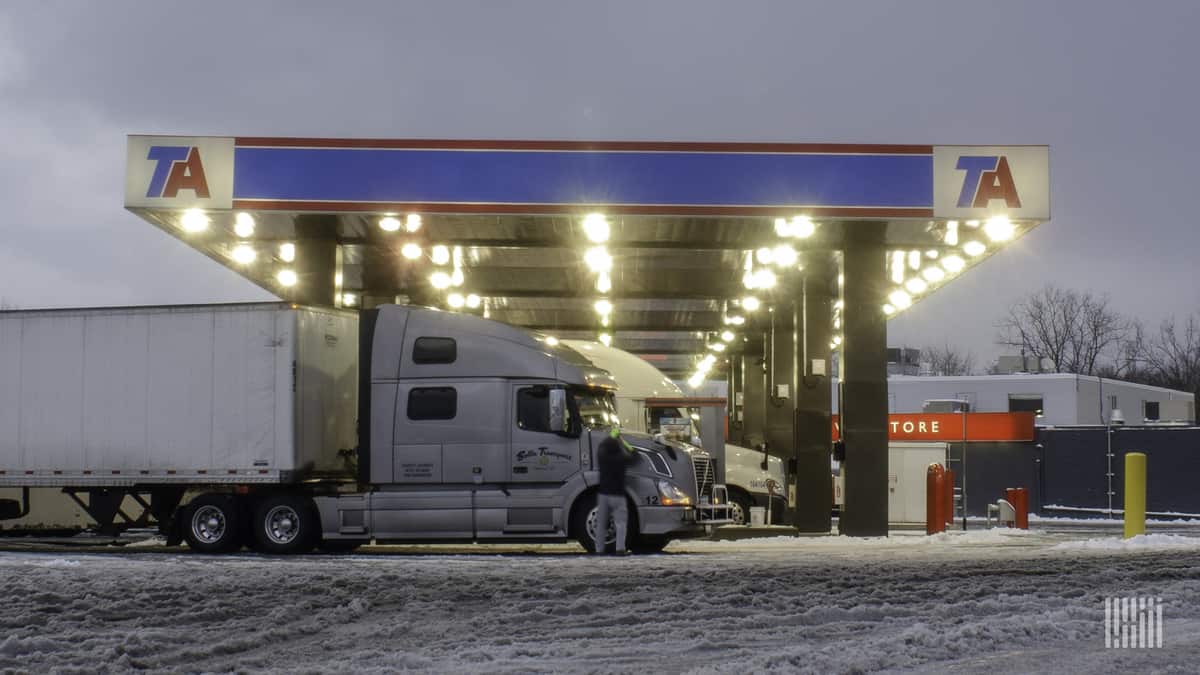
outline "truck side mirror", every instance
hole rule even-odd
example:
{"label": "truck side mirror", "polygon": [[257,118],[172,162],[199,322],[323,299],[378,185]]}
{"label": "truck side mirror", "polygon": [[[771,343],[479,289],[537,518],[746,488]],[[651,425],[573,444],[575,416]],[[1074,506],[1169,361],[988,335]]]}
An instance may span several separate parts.
{"label": "truck side mirror", "polygon": [[549,423],[549,427],[552,432],[559,433],[563,433],[567,431],[569,427],[568,421],[568,410],[566,398],[566,390],[559,388],[549,390],[549,410],[550,416]]}

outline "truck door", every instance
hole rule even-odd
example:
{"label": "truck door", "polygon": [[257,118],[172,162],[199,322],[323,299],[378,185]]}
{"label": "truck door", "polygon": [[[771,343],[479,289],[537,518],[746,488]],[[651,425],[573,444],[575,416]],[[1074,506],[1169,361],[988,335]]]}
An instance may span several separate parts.
{"label": "truck door", "polygon": [[512,398],[513,404],[510,451],[511,482],[515,484],[548,483],[561,483],[578,472],[581,466],[580,449],[581,438],[569,437],[550,431],[550,387],[538,384],[514,385]]}

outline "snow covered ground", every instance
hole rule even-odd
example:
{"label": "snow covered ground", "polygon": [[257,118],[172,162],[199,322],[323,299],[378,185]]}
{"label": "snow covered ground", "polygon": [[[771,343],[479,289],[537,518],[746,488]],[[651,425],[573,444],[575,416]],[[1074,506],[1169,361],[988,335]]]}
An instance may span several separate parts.
{"label": "snow covered ground", "polygon": [[[1200,662],[1200,537],[1156,533],[1122,545],[1112,535],[1080,540],[1076,532],[977,531],[928,537],[902,532],[886,539],[804,538],[674,543],[663,556],[600,559],[580,555],[574,546],[438,547],[384,547],[356,555],[270,558],[253,555],[209,558],[151,546],[116,549],[0,552],[0,670],[122,671],[134,668],[177,671],[647,672],[1079,672],[1195,672]],[[1105,596],[1161,595],[1166,623],[1163,650],[1105,650],[1102,637]]]}

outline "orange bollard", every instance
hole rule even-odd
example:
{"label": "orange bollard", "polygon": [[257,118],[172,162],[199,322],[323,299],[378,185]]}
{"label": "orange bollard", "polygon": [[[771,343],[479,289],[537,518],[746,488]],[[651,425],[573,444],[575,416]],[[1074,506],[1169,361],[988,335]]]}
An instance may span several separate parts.
{"label": "orange bollard", "polygon": [[1027,488],[1016,488],[1016,494],[1018,501],[1018,505],[1016,508],[1016,528],[1028,530],[1028,492]]}
{"label": "orange bollard", "polygon": [[930,535],[945,531],[946,525],[946,520],[944,512],[945,472],[941,464],[933,463],[927,467],[927,505],[926,534]]}
{"label": "orange bollard", "polygon": [[1019,529],[1028,529],[1028,490],[1025,488],[1006,488],[1005,493],[1005,499],[1013,506],[1015,519],[1014,526]]}
{"label": "orange bollard", "polygon": [[954,519],[954,495],[955,475],[954,471],[946,468],[944,478],[944,500],[943,511],[947,525],[949,526],[953,525]]}

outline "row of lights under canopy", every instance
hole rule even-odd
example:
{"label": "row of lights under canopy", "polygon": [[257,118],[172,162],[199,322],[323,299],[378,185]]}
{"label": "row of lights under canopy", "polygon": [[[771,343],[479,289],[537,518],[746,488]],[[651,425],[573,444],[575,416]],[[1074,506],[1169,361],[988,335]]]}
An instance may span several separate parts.
{"label": "row of lights under canopy", "polygon": [[984,221],[968,220],[961,224],[957,221],[947,221],[940,235],[943,245],[940,249],[918,250],[895,250],[890,252],[888,264],[890,280],[893,285],[887,296],[888,301],[883,307],[884,314],[890,316],[911,306],[917,297],[936,288],[960,273],[969,265],[969,261],[980,259],[988,250],[989,245],[998,245],[1013,238],[1016,228],[1006,215],[998,215]]}
{"label": "row of lights under canopy", "polygon": [[[234,213],[233,230],[238,240],[230,250],[229,255],[233,262],[241,266],[248,266],[259,261],[263,244],[252,241],[257,226],[252,214],[245,212]],[[298,282],[298,276],[293,266],[297,253],[296,242],[285,241],[277,244],[271,262],[275,266],[274,279],[283,288],[293,288]],[[192,208],[183,212],[179,224],[185,232],[194,234],[206,231],[210,226],[212,218],[204,210]],[[393,215],[386,215],[378,221],[380,228],[388,232],[396,232],[402,229],[411,234],[420,230],[422,223],[420,214],[408,214],[403,221]],[[338,298],[343,306],[356,306],[359,300],[357,293],[343,289],[343,275],[337,271],[334,282]],[[403,244],[400,249],[402,256],[408,259],[416,259],[422,255],[421,246],[412,240]]]}
{"label": "row of lights under canopy", "polygon": [[[436,244],[428,250],[428,259],[436,268],[428,280],[435,289],[447,291],[444,303],[452,309],[478,309],[483,303],[482,298],[474,293],[464,294],[458,290],[465,282],[462,248]],[[234,217],[234,232],[240,241],[230,250],[230,257],[236,263],[245,267],[259,260],[259,248],[251,240],[255,230],[255,222],[251,213],[239,212]],[[278,246],[274,259],[278,266],[274,276],[281,287],[289,288],[297,285],[298,277],[292,266],[296,257],[296,243],[283,241]],[[401,218],[394,214],[386,214],[379,219],[378,225],[383,232],[415,234],[422,228],[421,214],[411,213]],[[208,229],[212,218],[200,209],[188,209],[182,216],[181,225],[185,232],[198,233]],[[414,261],[426,256],[426,252],[416,240],[407,240],[400,245],[399,252],[404,259]],[[335,276],[335,286],[342,306],[356,306],[359,298],[355,292],[343,290],[343,276],[339,271]]]}
{"label": "row of lights under canopy", "polygon": [[694,389],[701,386],[716,363],[719,355],[724,353],[738,336],[738,329],[746,322],[746,314],[754,312],[762,307],[764,301],[758,296],[767,294],[777,285],[780,275],[802,270],[803,266],[799,254],[790,241],[808,239],[816,232],[817,224],[808,216],[798,215],[789,219],[779,218],[774,221],[774,230],[778,240],[771,246],[743,252],[742,265],[742,283],[747,293],[738,300],[725,303],[723,315],[723,329],[709,340],[707,346],[708,351],[696,364],[696,369],[686,381]]}
{"label": "row of lights under canopy", "polygon": [[599,318],[600,326],[597,339],[607,347],[612,343],[612,319],[614,307],[609,295],[612,290],[613,259],[606,246],[611,234],[611,227],[606,217],[599,213],[590,213],[583,218],[582,227],[584,234],[590,244],[584,255],[584,262],[590,273],[595,276],[595,287],[597,298],[592,305]]}

